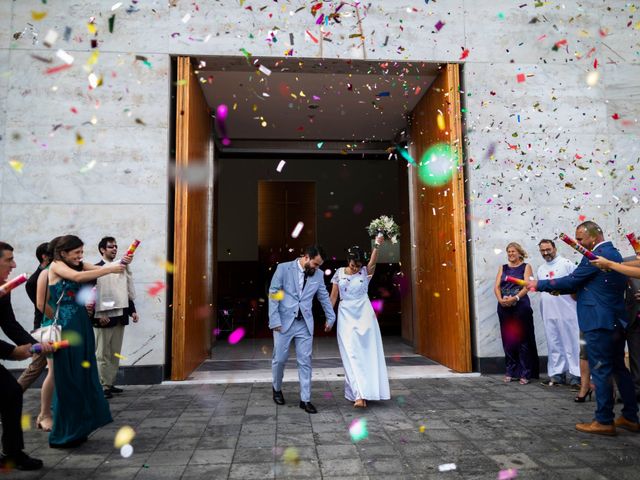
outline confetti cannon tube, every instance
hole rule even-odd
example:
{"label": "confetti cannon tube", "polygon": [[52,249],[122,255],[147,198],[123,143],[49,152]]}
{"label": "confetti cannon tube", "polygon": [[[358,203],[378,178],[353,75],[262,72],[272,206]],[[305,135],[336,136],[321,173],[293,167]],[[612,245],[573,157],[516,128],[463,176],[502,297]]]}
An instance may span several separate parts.
{"label": "confetti cannon tube", "polygon": [[505,276],[505,281],[515,284],[522,287],[526,286],[526,281],[522,279],[517,278],[512,276]]}
{"label": "confetti cannon tube", "polygon": [[[126,253],[125,252],[125,256],[131,255],[132,256],[141,242],[139,240],[135,239],[129,247]],[[122,259],[121,262],[122,264]]]}
{"label": "confetti cannon tube", "polygon": [[[62,340],[58,342],[53,342],[53,347],[55,352],[56,351],[60,349],[64,349],[69,347],[70,345],[68,340]],[[31,354],[32,353],[40,353],[42,352],[42,348],[41,344],[34,344],[30,349]]]}
{"label": "confetti cannon tube", "polygon": [[626,235],[626,236],[630,243],[633,248],[636,255],[640,255],[640,243],[633,232]]}
{"label": "confetti cannon tube", "polygon": [[580,253],[586,257],[590,260],[594,260],[598,257],[589,250],[580,245],[572,238],[563,233],[560,234],[560,239],[575,250]]}
{"label": "confetti cannon tube", "polygon": [[26,273],[20,275],[0,286],[0,297],[5,295],[15,288],[27,281],[28,277]]}

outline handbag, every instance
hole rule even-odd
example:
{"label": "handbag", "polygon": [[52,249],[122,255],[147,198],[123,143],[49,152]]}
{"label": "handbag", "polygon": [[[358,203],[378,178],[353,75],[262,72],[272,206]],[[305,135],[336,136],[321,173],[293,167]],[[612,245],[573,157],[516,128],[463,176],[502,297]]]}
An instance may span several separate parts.
{"label": "handbag", "polygon": [[[57,302],[52,324],[44,327],[40,327],[31,334],[33,338],[37,340],[38,343],[50,343],[62,341],[62,333],[60,325],[58,324],[58,320],[60,307],[60,303],[64,295],[64,285],[60,296]],[[46,306],[46,296],[45,298],[45,308]],[[47,289],[48,291],[48,284]]]}

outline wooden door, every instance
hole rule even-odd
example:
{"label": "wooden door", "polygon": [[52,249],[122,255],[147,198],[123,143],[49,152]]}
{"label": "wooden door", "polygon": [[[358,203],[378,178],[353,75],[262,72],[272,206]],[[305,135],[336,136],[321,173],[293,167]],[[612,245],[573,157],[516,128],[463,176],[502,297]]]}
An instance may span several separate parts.
{"label": "wooden door", "polygon": [[459,87],[459,65],[445,65],[441,70],[437,78],[411,114],[410,141],[410,152],[416,163],[420,164],[423,154],[431,147],[437,144],[449,145],[459,167],[455,168],[449,180],[438,186],[432,186],[421,179],[417,171],[425,166],[411,167],[409,173],[413,253],[412,260],[414,310],[414,344],[417,352],[459,372],[471,372],[471,354],[466,242],[464,180],[462,161],[461,117]]}
{"label": "wooden door", "polygon": [[208,357],[211,339],[210,329],[211,323],[211,278],[213,274],[214,256],[210,243],[210,189],[206,182],[202,182],[202,176],[206,176],[212,161],[212,120],[210,112],[189,57],[178,57],[177,62],[176,161],[174,228],[174,256],[172,330],[172,347],[171,380],[183,380]]}
{"label": "wooden door", "polygon": [[[258,237],[259,259],[261,264],[271,266],[278,262],[287,261],[300,254],[305,247],[316,242],[316,187],[314,182],[296,181],[258,181]],[[303,223],[303,227],[295,239],[291,236],[299,221]]]}

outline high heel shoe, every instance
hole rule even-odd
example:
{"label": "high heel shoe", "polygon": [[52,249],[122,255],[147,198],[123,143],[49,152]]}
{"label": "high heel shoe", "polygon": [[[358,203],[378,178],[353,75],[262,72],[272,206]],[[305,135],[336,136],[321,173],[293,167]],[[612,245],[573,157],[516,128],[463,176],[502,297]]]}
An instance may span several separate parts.
{"label": "high heel shoe", "polygon": [[[42,416],[38,415],[36,422],[36,425],[38,430],[42,430],[45,432],[51,432],[52,428],[53,424],[52,426],[53,421],[51,416]],[[42,424],[46,421],[49,420],[49,423],[48,423]]]}
{"label": "high heel shoe", "polygon": [[591,401],[593,390],[591,389],[590,388],[584,396],[576,395],[575,399],[574,397],[574,402],[579,403],[584,403],[588,397],[589,402],[590,401]]}

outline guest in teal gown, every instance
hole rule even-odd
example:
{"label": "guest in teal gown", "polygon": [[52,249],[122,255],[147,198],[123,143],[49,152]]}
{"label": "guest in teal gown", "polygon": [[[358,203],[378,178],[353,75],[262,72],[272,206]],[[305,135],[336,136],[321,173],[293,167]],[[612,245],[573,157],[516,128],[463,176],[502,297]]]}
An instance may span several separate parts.
{"label": "guest in teal gown", "polygon": [[89,263],[83,263],[83,241],[76,236],[68,235],[61,238],[56,245],[53,261],[48,273],[49,287],[42,326],[51,325],[58,307],[58,324],[62,327],[63,338],[68,338],[71,344],[69,348],[58,350],[48,362],[54,373],[55,390],[53,400],[53,427],[49,437],[49,443],[52,448],[70,448],[83,443],[94,430],[112,421],[110,410],[100,385],[95,356],[95,342],[92,327],[84,301],[78,301],[78,293],[84,283],[110,273],[120,273],[126,267],[118,262],[102,267],[97,267]]}

